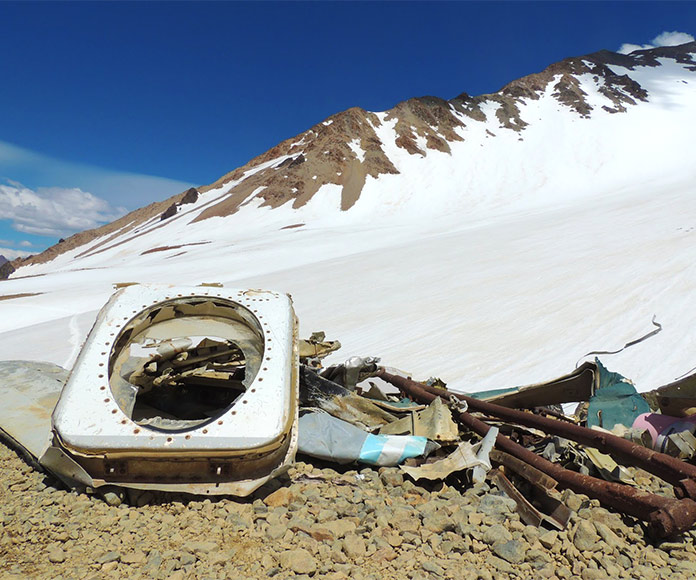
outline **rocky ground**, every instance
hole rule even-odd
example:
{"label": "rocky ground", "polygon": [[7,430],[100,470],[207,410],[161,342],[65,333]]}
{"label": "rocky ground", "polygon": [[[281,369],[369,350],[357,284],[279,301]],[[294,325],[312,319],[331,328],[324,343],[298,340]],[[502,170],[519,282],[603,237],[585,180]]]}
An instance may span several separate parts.
{"label": "rocky ground", "polygon": [[[441,484],[425,488],[404,479],[397,468],[337,471],[299,462],[286,475],[245,500],[190,498],[161,494],[133,494],[128,504],[112,505],[97,497],[69,492],[30,467],[6,446],[0,444],[0,578],[160,578],[173,580],[187,578],[296,578],[357,579],[407,578],[428,579],[583,578],[690,579],[696,577],[695,532],[657,545],[646,538],[640,523],[610,512],[582,495],[564,492],[567,505],[575,510],[567,530],[560,532],[526,526],[513,510],[514,503],[486,484],[460,489]],[[634,472],[640,483],[664,494],[670,491],[655,480]]]}

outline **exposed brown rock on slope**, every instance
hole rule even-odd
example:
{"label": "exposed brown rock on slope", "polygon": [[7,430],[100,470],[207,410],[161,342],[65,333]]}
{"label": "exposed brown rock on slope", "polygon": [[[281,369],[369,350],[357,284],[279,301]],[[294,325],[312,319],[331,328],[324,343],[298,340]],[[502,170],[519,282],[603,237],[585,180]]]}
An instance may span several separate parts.
{"label": "exposed brown rock on slope", "polygon": [[[285,141],[207,186],[198,189],[201,194],[228,185],[229,189],[225,196],[208,204],[194,221],[233,214],[242,206],[255,199],[264,207],[276,208],[290,202],[293,208],[303,207],[326,183],[341,187],[340,209],[348,210],[358,201],[368,175],[375,178],[383,174],[397,174],[398,170],[386,154],[375,130],[383,122],[393,124],[395,145],[414,156],[425,157],[429,150],[450,153],[450,143],[463,140],[461,128],[487,119],[482,104],[498,104],[495,114],[501,128],[522,133],[528,124],[521,116],[520,105],[523,99],[536,100],[548,91],[561,104],[584,118],[590,117],[593,109],[577,77],[585,76],[593,81],[597,91],[608,100],[601,108],[613,113],[625,112],[628,107],[647,100],[648,94],[639,84],[627,76],[614,73],[608,65],[620,66],[631,70],[638,66],[659,66],[659,59],[668,58],[680,63],[694,65],[688,70],[696,70],[696,41],[685,45],[636,51],[630,55],[601,51],[581,57],[568,58],[553,64],[542,71],[511,82],[495,93],[473,97],[464,93],[449,101],[434,97],[420,97],[401,102],[381,116],[356,107],[334,115],[303,133]],[[138,235],[137,228],[145,222],[184,201],[185,194],[180,194],[165,201],[149,205],[103,227],[77,234],[40,254],[23,261],[21,265],[48,261],[60,254],[101,237],[108,237],[82,255],[98,252]],[[185,212],[170,215],[178,220]],[[122,233],[133,232],[126,238]]]}
{"label": "exposed brown rock on slope", "polygon": [[181,206],[183,205],[195,203],[198,199],[199,196],[197,188],[191,188],[186,191],[181,199],[177,202],[173,203],[161,214],[160,219],[164,220],[177,214]]}
{"label": "exposed brown rock on slope", "polygon": [[[288,156],[283,162],[262,169],[233,187],[225,199],[201,213],[195,221],[232,214],[253,198],[262,200],[261,206],[277,207],[291,201],[293,208],[301,207],[309,201],[322,185],[331,184],[342,186],[341,210],[349,209],[358,199],[367,175],[376,177],[380,174],[398,172],[384,152],[374,128],[382,124],[378,116],[357,107],[333,116],[304,133],[287,140],[216,182],[212,187],[217,187],[241,178],[245,173],[273,159]],[[463,140],[457,129],[467,125],[461,114],[476,122],[486,120],[480,105],[488,101],[499,104],[496,115],[501,127],[520,132],[528,125],[520,116],[519,99],[539,99],[551,84],[552,95],[561,103],[583,117],[588,117],[594,108],[588,103],[577,76],[586,74],[591,75],[599,90],[613,105],[603,107],[613,112],[624,112],[627,106],[647,99],[647,92],[627,76],[614,73],[607,65],[607,61],[625,61],[620,54],[611,59],[601,52],[583,57],[566,59],[550,66],[540,73],[530,75],[506,85],[497,93],[471,97],[465,93],[450,101],[434,97],[413,98],[398,104],[384,115],[385,122],[395,121],[395,144],[413,155],[426,156],[428,149],[450,153],[450,143]],[[347,144],[356,140],[366,153],[363,163]]]}
{"label": "exposed brown rock on slope", "polygon": [[[384,153],[373,126],[381,124],[377,116],[359,108],[352,108],[333,116],[304,133],[285,141],[253,160],[243,167],[223,177],[210,187],[218,187],[239,179],[247,172],[265,163],[288,155],[286,160],[260,170],[232,187],[224,200],[201,213],[195,221],[232,214],[247,201],[254,192],[262,188],[254,197],[261,200],[261,206],[278,207],[291,200],[293,209],[305,205],[324,184],[342,185],[341,209],[349,209],[355,202],[368,174],[373,177],[386,173],[398,173]],[[356,141],[365,153],[364,161],[360,162],[348,143]]]}
{"label": "exposed brown rock on slope", "polygon": [[13,262],[5,260],[0,266],[0,280],[4,280],[8,278],[16,269],[17,265]]}
{"label": "exposed brown rock on slope", "polygon": [[43,294],[44,293],[39,292],[35,292],[33,293],[22,293],[7,295],[0,295],[0,301],[3,301],[15,299],[19,299],[19,298],[35,296]]}

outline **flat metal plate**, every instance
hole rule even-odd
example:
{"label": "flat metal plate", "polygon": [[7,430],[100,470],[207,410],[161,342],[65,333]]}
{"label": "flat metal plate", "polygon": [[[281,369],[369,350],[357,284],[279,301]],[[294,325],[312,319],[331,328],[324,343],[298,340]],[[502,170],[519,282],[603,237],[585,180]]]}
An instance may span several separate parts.
{"label": "flat metal plate", "polygon": [[0,361],[0,391],[2,399],[0,406],[0,428],[38,460],[49,445],[51,429],[51,416],[69,372],[56,364],[30,361]]}

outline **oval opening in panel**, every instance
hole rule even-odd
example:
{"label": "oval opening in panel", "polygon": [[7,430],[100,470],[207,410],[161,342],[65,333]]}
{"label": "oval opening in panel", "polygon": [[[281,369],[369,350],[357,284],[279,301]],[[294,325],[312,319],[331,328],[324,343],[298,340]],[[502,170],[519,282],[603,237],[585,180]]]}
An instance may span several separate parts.
{"label": "oval opening in panel", "polygon": [[176,432],[194,429],[215,420],[232,408],[253,382],[260,368],[264,350],[264,340],[261,326],[251,311],[236,303],[215,297],[195,296],[161,302],[143,310],[124,326],[112,348],[109,359],[109,385],[115,401],[126,415],[138,425],[155,430]]}

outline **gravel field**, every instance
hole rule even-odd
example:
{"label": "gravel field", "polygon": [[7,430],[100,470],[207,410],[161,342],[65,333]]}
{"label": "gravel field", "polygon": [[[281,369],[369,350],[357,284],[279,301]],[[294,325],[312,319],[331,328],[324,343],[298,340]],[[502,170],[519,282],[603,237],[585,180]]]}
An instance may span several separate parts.
{"label": "gravel field", "polygon": [[[12,449],[0,444],[0,578],[156,578],[176,580],[187,578],[288,578],[364,579],[401,578],[430,579],[581,578],[585,580],[619,578],[687,580],[696,577],[695,532],[657,545],[646,538],[642,526],[634,520],[610,512],[583,496],[563,491],[567,506],[575,510],[567,530],[558,532],[525,525],[513,510],[514,502],[486,484],[460,490],[441,484],[425,488],[404,479],[397,468],[338,471],[297,462],[283,478],[277,479],[246,500],[197,498],[136,492],[120,505],[110,505],[100,497],[68,492],[24,462]],[[645,474],[632,470],[641,486],[665,494],[670,490]],[[114,495],[110,503],[120,503]]]}

